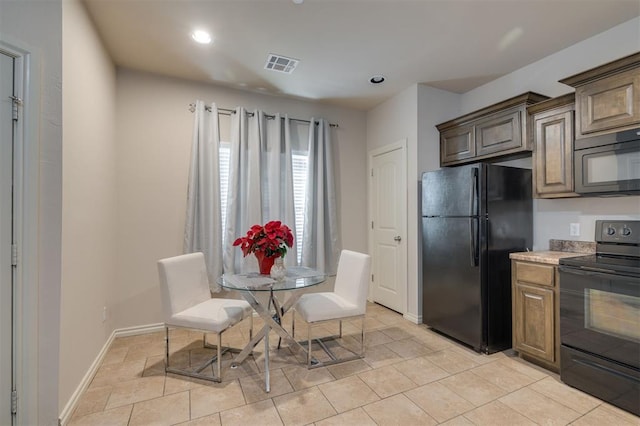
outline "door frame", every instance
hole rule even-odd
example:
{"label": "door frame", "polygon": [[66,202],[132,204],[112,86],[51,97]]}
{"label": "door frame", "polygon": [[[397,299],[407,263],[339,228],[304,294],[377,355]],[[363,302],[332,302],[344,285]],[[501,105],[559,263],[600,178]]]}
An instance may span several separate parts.
{"label": "door frame", "polygon": [[0,344],[2,347],[0,381],[0,395],[2,399],[0,405],[0,423],[4,422],[8,425],[13,425],[15,416],[12,412],[12,392],[15,388],[15,367],[16,357],[14,352],[15,344],[15,332],[14,328],[15,320],[13,312],[15,294],[13,290],[15,281],[14,274],[12,247],[14,241],[13,230],[13,196],[12,192],[13,180],[13,158],[14,132],[15,122],[12,116],[14,105],[10,98],[14,95],[14,82],[15,60],[12,56],[4,54],[0,50],[2,65],[0,72],[2,89],[2,98],[0,102],[2,106],[1,125],[2,130],[0,148],[0,183],[2,187],[0,195],[0,229],[0,252],[2,256],[0,263],[1,270],[0,307],[2,314],[2,327]]}
{"label": "door frame", "polygon": [[38,115],[40,87],[37,75],[40,65],[38,57],[25,48],[0,40],[0,52],[15,58],[14,79],[15,95],[22,100],[19,110],[19,119],[14,128],[13,186],[13,223],[14,241],[17,246],[17,265],[14,270],[13,352],[14,356],[14,375],[18,401],[16,415],[14,419],[15,424],[38,424],[39,401],[38,396],[39,357],[38,344],[38,316],[40,305],[38,294],[39,261],[38,252],[38,203],[39,151],[37,119]]}
{"label": "door frame", "polygon": [[[404,299],[402,302],[402,313],[404,316],[407,312],[408,300],[408,239],[407,231],[408,227],[408,173],[407,148],[408,142],[406,137],[393,143],[369,151],[367,169],[368,176],[367,180],[368,190],[368,222],[367,226],[368,232],[368,249],[372,256],[372,266],[371,271],[375,270],[374,265],[377,259],[373,256],[374,250],[374,233],[371,224],[373,221],[373,199],[374,201],[373,186],[371,176],[374,156],[375,157],[401,148],[404,153],[402,157],[405,176],[406,187],[404,189],[405,202],[403,207],[404,215],[404,219],[401,232],[405,239],[404,250],[404,265],[402,265],[407,271],[406,278],[404,284]],[[368,300],[373,303],[374,282],[369,276],[369,291]]]}

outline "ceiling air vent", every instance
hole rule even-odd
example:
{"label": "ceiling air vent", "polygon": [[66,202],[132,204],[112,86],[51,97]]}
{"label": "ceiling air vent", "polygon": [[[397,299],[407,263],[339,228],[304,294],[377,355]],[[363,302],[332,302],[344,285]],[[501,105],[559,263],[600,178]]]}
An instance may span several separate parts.
{"label": "ceiling air vent", "polygon": [[270,53],[268,56],[267,61],[265,65],[265,69],[290,74],[294,71],[299,62],[297,59],[290,58]]}

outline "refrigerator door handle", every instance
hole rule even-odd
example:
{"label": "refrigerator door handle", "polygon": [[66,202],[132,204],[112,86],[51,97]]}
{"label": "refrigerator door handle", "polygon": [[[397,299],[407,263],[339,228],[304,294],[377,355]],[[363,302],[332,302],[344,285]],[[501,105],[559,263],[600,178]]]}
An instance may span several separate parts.
{"label": "refrigerator door handle", "polygon": [[474,205],[476,204],[477,196],[476,196],[478,177],[478,169],[474,167],[470,169],[471,171],[471,189],[469,192],[470,196],[469,203],[469,216],[473,216],[477,215],[477,209],[474,209]]}
{"label": "refrigerator door handle", "polygon": [[470,259],[472,267],[478,267],[477,244],[477,228],[476,224],[477,218],[471,217],[469,218],[470,242]]}
{"label": "refrigerator door handle", "polygon": [[469,211],[470,221],[469,225],[470,237],[470,259],[472,267],[478,267],[478,261],[477,250],[478,234],[476,222],[477,220],[477,197],[478,175],[478,169],[474,167],[470,169],[471,171],[471,187],[469,192],[470,196],[469,203]]}

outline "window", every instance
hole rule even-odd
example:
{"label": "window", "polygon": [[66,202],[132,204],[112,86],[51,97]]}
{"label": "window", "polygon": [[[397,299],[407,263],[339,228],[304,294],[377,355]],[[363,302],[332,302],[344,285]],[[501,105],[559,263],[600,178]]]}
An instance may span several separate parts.
{"label": "window", "polygon": [[294,197],[295,217],[297,258],[297,262],[299,265],[301,261],[303,234],[304,216],[304,212],[306,192],[306,178],[308,166],[308,155],[301,153],[292,153],[293,185]]}
{"label": "window", "polygon": [[[295,225],[296,231],[295,240],[297,252],[297,264],[301,262],[302,243],[303,239],[304,209],[306,190],[306,179],[308,164],[308,155],[302,152],[292,153],[293,183],[295,218]],[[225,228],[227,203],[230,154],[230,142],[221,142],[219,150],[220,172],[221,217],[223,229]],[[225,243],[225,236],[223,232],[223,246]]]}

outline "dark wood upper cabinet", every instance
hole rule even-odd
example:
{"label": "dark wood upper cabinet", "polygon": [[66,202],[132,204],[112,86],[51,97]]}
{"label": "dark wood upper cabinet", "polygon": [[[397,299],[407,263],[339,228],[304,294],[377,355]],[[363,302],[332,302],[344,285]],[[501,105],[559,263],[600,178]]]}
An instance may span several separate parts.
{"label": "dark wood upper cabinet", "polygon": [[531,125],[533,146],[533,192],[535,198],[548,198],[575,197],[579,195],[574,192],[574,169],[573,160],[574,138],[574,92],[570,94],[540,102],[528,108]]}
{"label": "dark wood upper cabinet", "polygon": [[441,162],[448,163],[454,163],[459,161],[463,161],[467,159],[475,158],[476,154],[476,149],[474,127],[472,126],[457,126],[442,132],[440,137],[441,141],[441,155],[440,153]]}
{"label": "dark wood upper cabinet", "polygon": [[561,80],[559,81],[575,88],[576,113],[575,122],[576,139],[621,131],[634,128],[640,126],[640,52]]}
{"label": "dark wood upper cabinet", "polygon": [[532,149],[527,131],[527,106],[549,98],[546,96],[531,92],[523,94],[449,121],[436,126],[440,133],[440,166],[447,166],[463,164],[481,160],[496,159],[521,155],[529,155]]}

